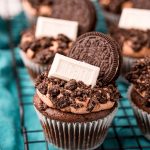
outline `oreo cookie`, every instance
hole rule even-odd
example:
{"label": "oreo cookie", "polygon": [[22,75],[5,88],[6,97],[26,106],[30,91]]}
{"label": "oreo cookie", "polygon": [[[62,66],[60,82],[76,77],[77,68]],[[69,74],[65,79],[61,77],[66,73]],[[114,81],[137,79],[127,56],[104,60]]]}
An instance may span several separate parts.
{"label": "oreo cookie", "polygon": [[54,1],[53,2],[52,9],[52,13],[51,17],[61,19],[69,20],[74,21],[78,21],[79,23],[79,35],[80,35],[87,32],[94,30],[96,22],[96,12],[94,7],[91,1],[87,0],[56,0]]}
{"label": "oreo cookie", "polygon": [[110,37],[101,33],[97,32],[89,32],[79,37],[70,50],[68,57],[70,57],[74,59],[88,63],[92,65],[100,67],[100,73],[98,79],[102,84],[102,85],[106,85],[110,83],[116,79],[119,75],[121,67],[122,61],[122,59],[119,45]]}

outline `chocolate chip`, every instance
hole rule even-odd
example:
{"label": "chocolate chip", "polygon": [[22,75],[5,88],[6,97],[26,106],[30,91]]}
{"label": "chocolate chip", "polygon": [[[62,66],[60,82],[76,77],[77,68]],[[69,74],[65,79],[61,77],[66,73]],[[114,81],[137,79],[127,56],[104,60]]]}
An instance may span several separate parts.
{"label": "chocolate chip", "polygon": [[83,92],[83,90],[82,89],[78,89],[75,91],[77,97],[78,96],[82,96]]}
{"label": "chocolate chip", "polygon": [[47,87],[49,87],[45,84],[42,83],[37,86],[37,87],[41,94],[42,93],[44,95],[46,95],[47,91]]}
{"label": "chocolate chip", "polygon": [[60,93],[59,87],[58,86],[54,86],[47,92],[53,97],[55,97],[59,95]]}
{"label": "chocolate chip", "polygon": [[30,48],[34,51],[36,51],[37,48],[39,48],[40,44],[36,42],[33,42],[30,46]]}
{"label": "chocolate chip", "polygon": [[43,48],[44,49],[49,47],[52,46],[52,40],[54,39],[50,38],[45,38],[41,39],[41,44],[40,42],[41,46],[40,44],[41,48]]}
{"label": "chocolate chip", "polygon": [[71,102],[70,104],[69,97],[63,96],[64,97],[59,98],[57,102],[57,108],[61,108],[60,109],[64,108],[68,106],[70,106]]}
{"label": "chocolate chip", "polygon": [[53,53],[55,52],[49,51],[49,49],[46,49],[42,51],[37,53],[36,56],[35,60],[34,58],[35,62],[39,63],[43,62],[41,63],[45,64],[49,62],[51,63],[53,60],[55,54]]}
{"label": "chocolate chip", "polygon": [[58,47],[62,49],[64,49],[68,48],[68,44],[64,42],[59,42],[59,43]]}
{"label": "chocolate chip", "polygon": [[91,99],[88,105],[87,111],[91,112],[94,108],[96,104],[96,102],[92,100]]}
{"label": "chocolate chip", "polygon": [[60,87],[64,87],[64,86],[66,83],[66,81],[62,80],[60,83]]}
{"label": "chocolate chip", "polygon": [[74,79],[71,80],[67,83],[65,84],[65,88],[69,90],[74,90],[78,87],[77,86],[76,80],[72,80]]}
{"label": "chocolate chip", "polygon": [[57,38],[57,39],[66,43],[70,42],[70,39],[66,36],[62,34],[59,34]]}

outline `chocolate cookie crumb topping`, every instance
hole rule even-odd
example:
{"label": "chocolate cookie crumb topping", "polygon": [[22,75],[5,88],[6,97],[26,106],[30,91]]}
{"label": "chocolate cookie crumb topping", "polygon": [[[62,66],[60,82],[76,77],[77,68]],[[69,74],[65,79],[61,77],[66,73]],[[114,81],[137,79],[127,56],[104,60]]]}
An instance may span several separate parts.
{"label": "chocolate cookie crumb topping", "polygon": [[59,53],[63,55],[65,55],[67,54],[72,43],[72,41],[66,36],[62,34],[59,34],[56,38],[50,37],[44,37],[36,39],[31,33],[27,33],[32,31],[28,30],[28,31],[24,33],[22,38],[20,47],[26,54],[28,58],[32,59],[35,63],[44,64],[51,64],[54,58],[55,54],[55,53]]}
{"label": "chocolate cookie crumb topping", "polygon": [[131,43],[131,48],[136,52],[140,51],[141,50],[145,47],[146,48],[150,48],[150,30],[144,31],[133,29],[128,29],[128,30],[126,29],[114,28],[113,25],[111,29],[110,27],[110,33],[113,38],[121,44],[119,45],[124,45],[122,44],[126,41],[130,41]]}
{"label": "chocolate cookie crumb topping", "polygon": [[85,105],[81,102],[85,102],[86,100],[90,100],[89,101],[87,108],[87,111],[91,112],[96,104],[101,103],[99,104],[104,104],[108,102],[106,101],[110,101],[114,102],[119,100],[119,93],[115,85],[116,84],[111,84],[108,86],[100,87],[98,84],[93,88],[90,86],[85,85],[84,83],[80,81],[78,82],[75,80],[66,81],[56,78],[48,78],[48,72],[45,72],[38,76],[35,87],[39,90],[40,94],[41,93],[48,96],[55,107],[55,108],[59,109],[63,109],[68,107],[70,106],[76,109],[82,108]]}

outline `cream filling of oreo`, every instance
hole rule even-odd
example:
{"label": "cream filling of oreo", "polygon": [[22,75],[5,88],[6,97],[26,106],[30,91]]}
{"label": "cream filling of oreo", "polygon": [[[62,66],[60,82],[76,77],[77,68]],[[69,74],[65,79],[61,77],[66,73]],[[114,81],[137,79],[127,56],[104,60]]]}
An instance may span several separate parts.
{"label": "cream filling of oreo", "polygon": [[[70,112],[76,114],[86,114],[91,112],[87,111],[88,103],[89,103],[89,99],[85,100],[87,101],[82,102],[77,99],[75,100],[79,105],[79,103],[84,105],[83,106],[83,107],[77,109],[71,106],[61,109],[60,110],[64,112]],[[92,111],[93,112],[98,112],[103,110],[107,110],[112,108],[114,106],[115,102],[110,101],[106,101],[108,102],[104,104],[97,103],[99,104],[96,104]],[[42,101],[44,103],[49,107],[51,108],[55,108],[55,107],[51,101],[48,97],[49,96],[44,95],[41,93],[40,93],[38,89],[36,91],[39,97]]]}

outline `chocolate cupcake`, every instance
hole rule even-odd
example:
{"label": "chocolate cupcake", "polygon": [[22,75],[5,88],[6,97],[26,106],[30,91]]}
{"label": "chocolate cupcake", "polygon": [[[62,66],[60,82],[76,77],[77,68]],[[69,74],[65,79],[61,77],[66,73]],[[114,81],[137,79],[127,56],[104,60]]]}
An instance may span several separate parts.
{"label": "chocolate cupcake", "polygon": [[128,80],[128,81],[132,83],[131,87],[129,89],[128,96],[129,94],[129,99],[131,102],[131,104],[135,113],[135,114],[139,127],[143,133],[143,134],[146,138],[150,140],[150,88],[150,58],[148,57],[149,58],[142,59],[136,62],[134,66],[132,68],[131,72],[128,73],[126,77]]}
{"label": "chocolate cupcake", "polygon": [[90,0],[67,0],[46,0],[40,1],[42,0],[23,0],[23,4],[25,9],[28,14],[29,18],[34,18],[35,21],[37,16],[43,16],[60,19],[68,20],[73,21],[77,21],[79,24],[79,34],[83,34],[83,33],[91,31],[95,29],[96,23],[96,12],[94,6]]}
{"label": "chocolate cupcake", "polygon": [[27,68],[30,75],[33,80],[34,81],[39,74],[44,71],[50,68],[51,64],[56,53],[61,53],[59,54],[67,55],[67,54],[72,43],[72,41],[66,36],[62,34],[60,34],[55,38],[51,37],[47,37],[35,38],[35,29],[33,28],[24,32],[21,41],[20,48],[21,48],[20,52],[22,59],[24,63]]}
{"label": "chocolate cupcake", "polygon": [[148,0],[143,0],[145,1],[141,0],[99,0],[100,4],[101,6],[102,4],[104,15],[105,16],[107,23],[108,21],[108,25],[114,24],[117,25],[119,21],[120,17],[120,15],[123,9],[126,8],[133,8],[146,9],[150,9],[150,1]]}
{"label": "chocolate cupcake", "polygon": [[[121,61],[121,57],[119,48],[117,43],[109,37],[100,33],[95,32],[91,32],[84,35],[78,38],[71,50],[68,56],[73,58],[77,60],[82,63],[82,62],[96,66],[101,68],[98,76],[97,81],[95,86],[87,85],[81,81],[78,81],[74,79],[66,80],[61,79],[54,77],[49,77],[49,73],[45,72],[38,76],[36,83],[36,92],[34,98],[34,106],[39,118],[43,128],[47,141],[55,145],[56,147],[64,149],[93,149],[101,145],[105,138],[109,127],[111,123],[116,112],[118,106],[118,102],[120,95],[115,85],[114,81],[118,77]],[[97,55],[103,52],[105,55]]]}
{"label": "chocolate cupcake", "polygon": [[150,56],[150,30],[145,31],[134,29],[127,29],[115,28],[111,28],[110,31],[111,36],[117,41],[119,42],[122,48],[123,60],[122,75],[123,75],[130,71],[131,68],[133,64],[137,59],[144,58],[146,56]]}

